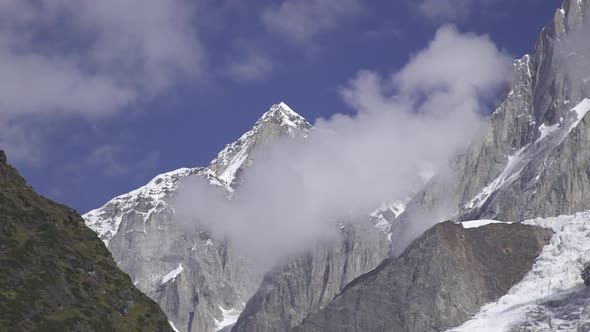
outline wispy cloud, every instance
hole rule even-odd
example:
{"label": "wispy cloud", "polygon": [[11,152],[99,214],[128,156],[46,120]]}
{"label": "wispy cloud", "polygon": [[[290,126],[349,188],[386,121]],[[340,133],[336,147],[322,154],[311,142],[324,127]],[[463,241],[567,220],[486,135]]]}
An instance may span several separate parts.
{"label": "wispy cloud", "polygon": [[262,13],[262,20],[269,32],[275,33],[286,38],[290,41],[301,43],[306,43],[323,33],[331,30],[339,26],[344,21],[362,13],[364,9],[360,1],[356,0],[285,0],[279,5],[268,8]]}
{"label": "wispy cloud", "polygon": [[[12,122],[12,126],[17,126],[23,115],[48,116],[75,114],[88,118],[96,118],[115,113],[134,103],[150,98],[164,91],[182,77],[197,77],[202,69],[203,51],[193,23],[194,3],[189,0],[162,0],[154,1],[132,0],[5,0],[0,3],[0,98],[0,123]],[[0,145],[5,145],[26,147],[26,141],[17,142],[0,132]],[[19,156],[19,152],[11,151],[13,156]]]}
{"label": "wispy cloud", "polygon": [[418,1],[413,1],[409,2],[409,5],[418,9],[421,14],[430,19],[438,22],[442,21],[451,22],[464,20],[475,11],[490,5],[494,0],[420,0]]}
{"label": "wispy cloud", "polygon": [[227,63],[225,67],[225,74],[232,79],[239,82],[249,82],[260,81],[269,78],[273,72],[274,66],[271,58],[261,52],[254,49],[246,49],[239,52],[232,58]]}
{"label": "wispy cloud", "polygon": [[421,13],[430,19],[443,20],[454,20],[461,19],[468,15],[471,9],[471,5],[473,4],[473,0],[423,0],[418,3],[418,8]]}

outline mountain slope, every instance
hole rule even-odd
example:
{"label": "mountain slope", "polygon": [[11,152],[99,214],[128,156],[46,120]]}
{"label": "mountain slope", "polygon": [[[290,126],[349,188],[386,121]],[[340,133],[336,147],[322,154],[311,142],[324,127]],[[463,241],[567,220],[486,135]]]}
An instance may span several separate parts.
{"label": "mountain slope", "polygon": [[389,244],[384,233],[365,220],[361,220],[358,224],[342,225],[340,236],[334,241],[323,243],[266,274],[261,286],[248,302],[244,311],[240,316],[232,332],[263,331],[267,332],[276,331],[286,331],[299,324],[306,316],[323,308],[352,280],[378,266],[382,260],[387,257],[389,250]]}
{"label": "mountain slope", "polygon": [[73,210],[48,200],[36,194],[14,168],[6,164],[5,154],[0,151],[0,330],[5,331],[172,331],[165,316],[156,303],[134,287],[128,276],[118,269],[106,247],[84,223],[82,218]]}
{"label": "mountain slope", "polygon": [[582,65],[572,69],[570,65],[588,57],[588,50],[572,41],[583,37],[590,22],[585,14],[590,7],[590,0],[565,0],[561,8],[556,11],[553,21],[541,33],[532,54],[515,61],[511,87],[489,119],[482,135],[470,145],[466,152],[458,156],[446,171],[435,176],[426,188],[412,199],[397,223],[402,225],[445,206],[450,213],[439,215],[440,219],[452,218],[456,220],[491,219],[510,221],[520,221],[537,217],[549,217],[573,213],[590,209],[590,175],[587,171],[590,166],[590,120],[587,115],[590,108],[590,86],[584,76],[590,76],[590,70]]}
{"label": "mountain slope", "polygon": [[468,229],[449,221],[435,226],[418,239],[398,258],[386,261],[376,269],[354,280],[325,308],[309,316],[293,331],[386,331],[413,332],[438,331],[461,323],[477,312],[482,305],[503,295],[527,273],[551,236],[551,231],[537,227],[518,224],[492,224]]}
{"label": "mountain slope", "polygon": [[461,326],[450,331],[463,332],[478,331],[485,332],[508,331],[587,331],[590,326],[590,313],[587,308],[590,304],[590,290],[584,283],[583,272],[590,262],[588,255],[590,248],[590,210],[573,215],[525,221],[525,224],[538,226],[550,229],[555,233],[550,242],[544,249],[531,270],[523,280],[497,301],[488,304],[472,319]]}
{"label": "mountain slope", "polygon": [[[590,326],[587,306],[590,296],[582,278],[584,268],[588,266],[588,212],[571,216],[563,215],[590,210],[590,85],[590,67],[583,65],[590,54],[584,43],[572,43],[586,37],[590,22],[587,15],[590,5],[589,0],[566,0],[556,12],[552,23],[542,31],[533,53],[515,61],[512,85],[491,116],[481,137],[475,141],[444,170],[435,176],[425,189],[413,197],[402,214],[394,220],[392,227],[395,258],[349,284],[342,293],[323,309],[309,316],[297,330],[306,331],[424,331],[445,329],[464,322],[484,304],[490,301],[473,319],[455,330],[461,331],[586,331]],[[503,253],[498,249],[507,248],[503,243],[517,233],[526,238],[531,232],[510,231],[488,242],[472,241],[469,250],[448,261],[448,257],[438,257],[433,265],[430,258],[462,245],[469,235],[458,236],[447,249],[418,250],[428,248],[426,240],[435,230],[451,223],[437,224],[404,251],[408,237],[414,229],[411,223],[428,224],[428,217],[433,222],[450,218],[459,221],[490,219],[519,222],[551,228],[556,234],[541,252],[542,244],[535,245],[524,239],[516,241]],[[476,266],[461,267],[473,261],[472,254],[483,251],[497,261],[481,270]],[[512,278],[510,283],[486,282],[482,289],[472,280],[502,278],[508,270],[519,270],[518,278]],[[504,254],[528,257],[528,261],[504,261],[497,259]],[[490,294],[487,287],[503,285]],[[490,225],[507,228],[516,225]],[[438,268],[439,261],[448,263]],[[534,253],[541,253],[536,262]],[[536,217],[547,218],[524,221]]]}
{"label": "mountain slope", "polygon": [[260,147],[284,136],[296,138],[305,136],[312,125],[283,103],[275,105],[258,120],[250,131],[244,134],[235,142],[226,146],[207,168],[183,168],[157,176],[145,186],[111,200],[102,207],[84,215],[87,225],[98,233],[108,246],[119,266],[130,275],[139,288],[159,303],[170,319],[180,331],[212,331],[233,323],[244,307],[245,303],[256,290],[262,278],[259,272],[252,268],[250,260],[234,250],[228,241],[212,239],[205,227],[186,228],[177,223],[174,208],[169,204],[182,185],[183,180],[191,176],[199,176],[208,180],[210,184],[225,189],[229,198],[239,184],[241,171],[251,163]]}

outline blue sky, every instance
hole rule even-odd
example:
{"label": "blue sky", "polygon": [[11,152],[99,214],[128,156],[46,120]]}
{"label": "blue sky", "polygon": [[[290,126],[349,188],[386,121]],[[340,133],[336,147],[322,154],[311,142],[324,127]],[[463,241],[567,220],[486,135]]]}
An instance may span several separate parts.
{"label": "blue sky", "polygon": [[400,68],[429,43],[440,25],[454,24],[461,33],[488,34],[497,47],[518,58],[531,50],[541,28],[550,21],[561,0],[415,0],[411,1],[303,0],[264,1],[206,0],[143,1],[139,0],[71,1],[34,1],[8,0],[0,5],[0,68],[9,74],[0,79],[0,107],[0,143],[11,161],[37,190],[46,196],[83,212],[101,205],[114,196],[138,187],[159,173],[182,167],[206,166],[222,148],[252,126],[256,119],[274,103],[284,101],[310,121],[338,113],[356,112],[344,102],[339,92],[361,69],[368,69],[386,76]]}

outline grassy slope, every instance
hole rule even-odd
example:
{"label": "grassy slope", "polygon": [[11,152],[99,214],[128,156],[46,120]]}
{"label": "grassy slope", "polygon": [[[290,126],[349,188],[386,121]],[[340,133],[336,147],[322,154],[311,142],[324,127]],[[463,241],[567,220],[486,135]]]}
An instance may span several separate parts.
{"label": "grassy slope", "polygon": [[14,168],[6,164],[4,153],[0,150],[0,331],[171,331],[165,315],[158,305],[134,287],[130,278],[118,268],[105,246],[92,231],[85,226],[81,217],[74,210],[46,199],[36,194]]}

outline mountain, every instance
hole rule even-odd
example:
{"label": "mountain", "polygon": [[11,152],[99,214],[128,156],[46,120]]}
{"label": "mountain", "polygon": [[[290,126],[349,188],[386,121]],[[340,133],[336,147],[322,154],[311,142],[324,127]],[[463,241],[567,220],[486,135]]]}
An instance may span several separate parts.
{"label": "mountain", "polygon": [[[305,331],[452,331],[587,331],[590,327],[590,316],[586,307],[590,302],[590,294],[583,281],[588,267],[590,208],[590,121],[588,113],[590,109],[589,68],[584,60],[590,55],[583,42],[590,22],[587,17],[590,0],[566,0],[556,12],[550,25],[543,29],[532,53],[514,62],[513,80],[509,91],[500,99],[481,136],[409,201],[404,211],[391,222],[393,255],[378,268],[351,282],[337,297],[321,310],[311,314],[294,331]],[[435,225],[406,248],[408,235],[414,222]],[[501,223],[463,231],[451,222],[436,224],[446,219],[477,225],[489,223],[486,219],[509,221],[517,224]],[[443,234],[459,232],[452,241],[440,242]],[[527,226],[543,227],[555,233],[549,241],[547,231]]]}
{"label": "mountain", "polygon": [[110,253],[94,232],[85,226],[82,217],[70,208],[53,202],[36,194],[15,169],[7,164],[4,152],[0,151],[0,331],[172,331],[165,315],[155,302],[135,288],[127,275],[118,269]]}
{"label": "mountain", "polygon": [[[157,176],[148,185],[116,198],[84,216],[88,225],[106,242],[120,268],[129,273],[139,288],[158,302],[180,331],[208,331],[222,329],[236,331],[441,331],[490,331],[589,330],[590,315],[584,307],[590,303],[590,294],[583,285],[589,270],[590,176],[590,69],[586,33],[590,24],[585,14],[590,8],[590,0],[565,0],[548,26],[542,30],[531,54],[514,61],[511,86],[497,103],[480,136],[412,196],[396,202],[388,202],[365,219],[343,222],[338,239],[317,245],[279,265],[263,276],[253,268],[248,258],[237,252],[229,241],[212,239],[206,228],[188,231],[175,224],[171,200],[189,176],[200,176],[226,191],[229,200],[240,185],[242,171],[255,162],[258,149],[281,137],[305,137],[312,126],[284,104],[274,105],[245,135],[226,147],[208,167],[183,169]],[[416,225],[433,225],[428,231]]]}
{"label": "mountain", "polygon": [[[284,326],[296,326],[310,313],[320,309],[342,290],[349,281],[373,269],[388,255],[390,243],[387,239],[387,220],[396,216],[404,208],[401,202],[384,206],[358,225],[353,223],[341,226],[340,236],[333,242],[321,244],[284,265],[278,266],[263,277],[253,266],[249,258],[236,251],[228,241],[215,241],[205,228],[189,230],[176,224],[174,208],[169,204],[182,187],[183,181],[191,176],[202,176],[213,186],[225,189],[229,198],[240,184],[242,171],[255,161],[258,149],[282,137],[305,138],[312,126],[283,102],[271,107],[255,124],[253,128],[221,151],[207,168],[183,168],[157,176],[146,185],[129,193],[116,197],[103,206],[84,215],[87,225],[94,230],[107,245],[121,269],[128,273],[140,289],[159,303],[170,319],[180,331],[214,331],[236,323],[241,312],[256,314],[241,321],[257,328],[282,330]],[[319,299],[313,295],[316,291],[321,293]],[[284,282],[275,287],[278,279]]]}
{"label": "mountain", "polygon": [[266,274],[258,290],[248,302],[232,331],[286,331],[300,324],[306,316],[323,308],[327,305],[344,289],[346,285],[357,277],[374,269],[389,255],[389,242],[384,234],[377,228],[365,220],[357,220],[356,223],[342,225],[340,236],[334,241],[323,243]]}
{"label": "mountain", "polygon": [[294,331],[395,331],[403,332],[440,331],[460,324],[476,313],[482,305],[498,299],[523,278],[551,237],[552,231],[543,228],[518,224],[490,224],[472,228],[449,221],[435,225],[417,240],[398,258],[387,260],[376,269],[348,284],[342,293],[335,298],[327,307],[307,317]]}
{"label": "mountain", "polygon": [[526,55],[514,62],[514,71],[511,88],[487,122],[487,126],[481,138],[472,143],[468,150],[457,158],[446,175],[435,177],[430,186],[413,198],[401,219],[407,220],[425,211],[431,211],[436,204],[431,203],[444,201],[452,206],[451,211],[460,211],[455,216],[447,215],[458,220],[491,219],[510,221],[520,221],[537,217],[548,217],[573,213],[590,209],[590,178],[586,170],[590,167],[590,142],[588,134],[590,122],[585,115],[590,110],[589,85],[590,70],[586,66],[568,67],[588,57],[588,52],[581,43],[574,42],[586,34],[584,24],[589,24],[584,13],[590,8],[590,2],[586,0],[566,0],[555,13],[553,22],[542,31],[531,55]]}
{"label": "mountain", "polygon": [[[146,185],[129,193],[116,197],[103,206],[84,215],[87,225],[94,230],[107,245],[120,268],[131,276],[138,288],[157,301],[177,328],[182,331],[212,331],[234,323],[246,302],[254,293],[262,280],[262,275],[253,268],[249,259],[233,249],[230,243],[213,239],[205,228],[188,231],[174,222],[175,212],[170,202],[181,187],[184,180],[191,176],[199,176],[207,179],[212,186],[223,188],[229,197],[239,184],[241,171],[252,163],[259,148],[281,137],[305,137],[312,126],[283,102],[274,106],[257,121],[252,129],[224,148],[207,168],[183,168],[157,176]],[[366,272],[381,260],[376,260],[370,267],[366,267],[354,277]]]}

